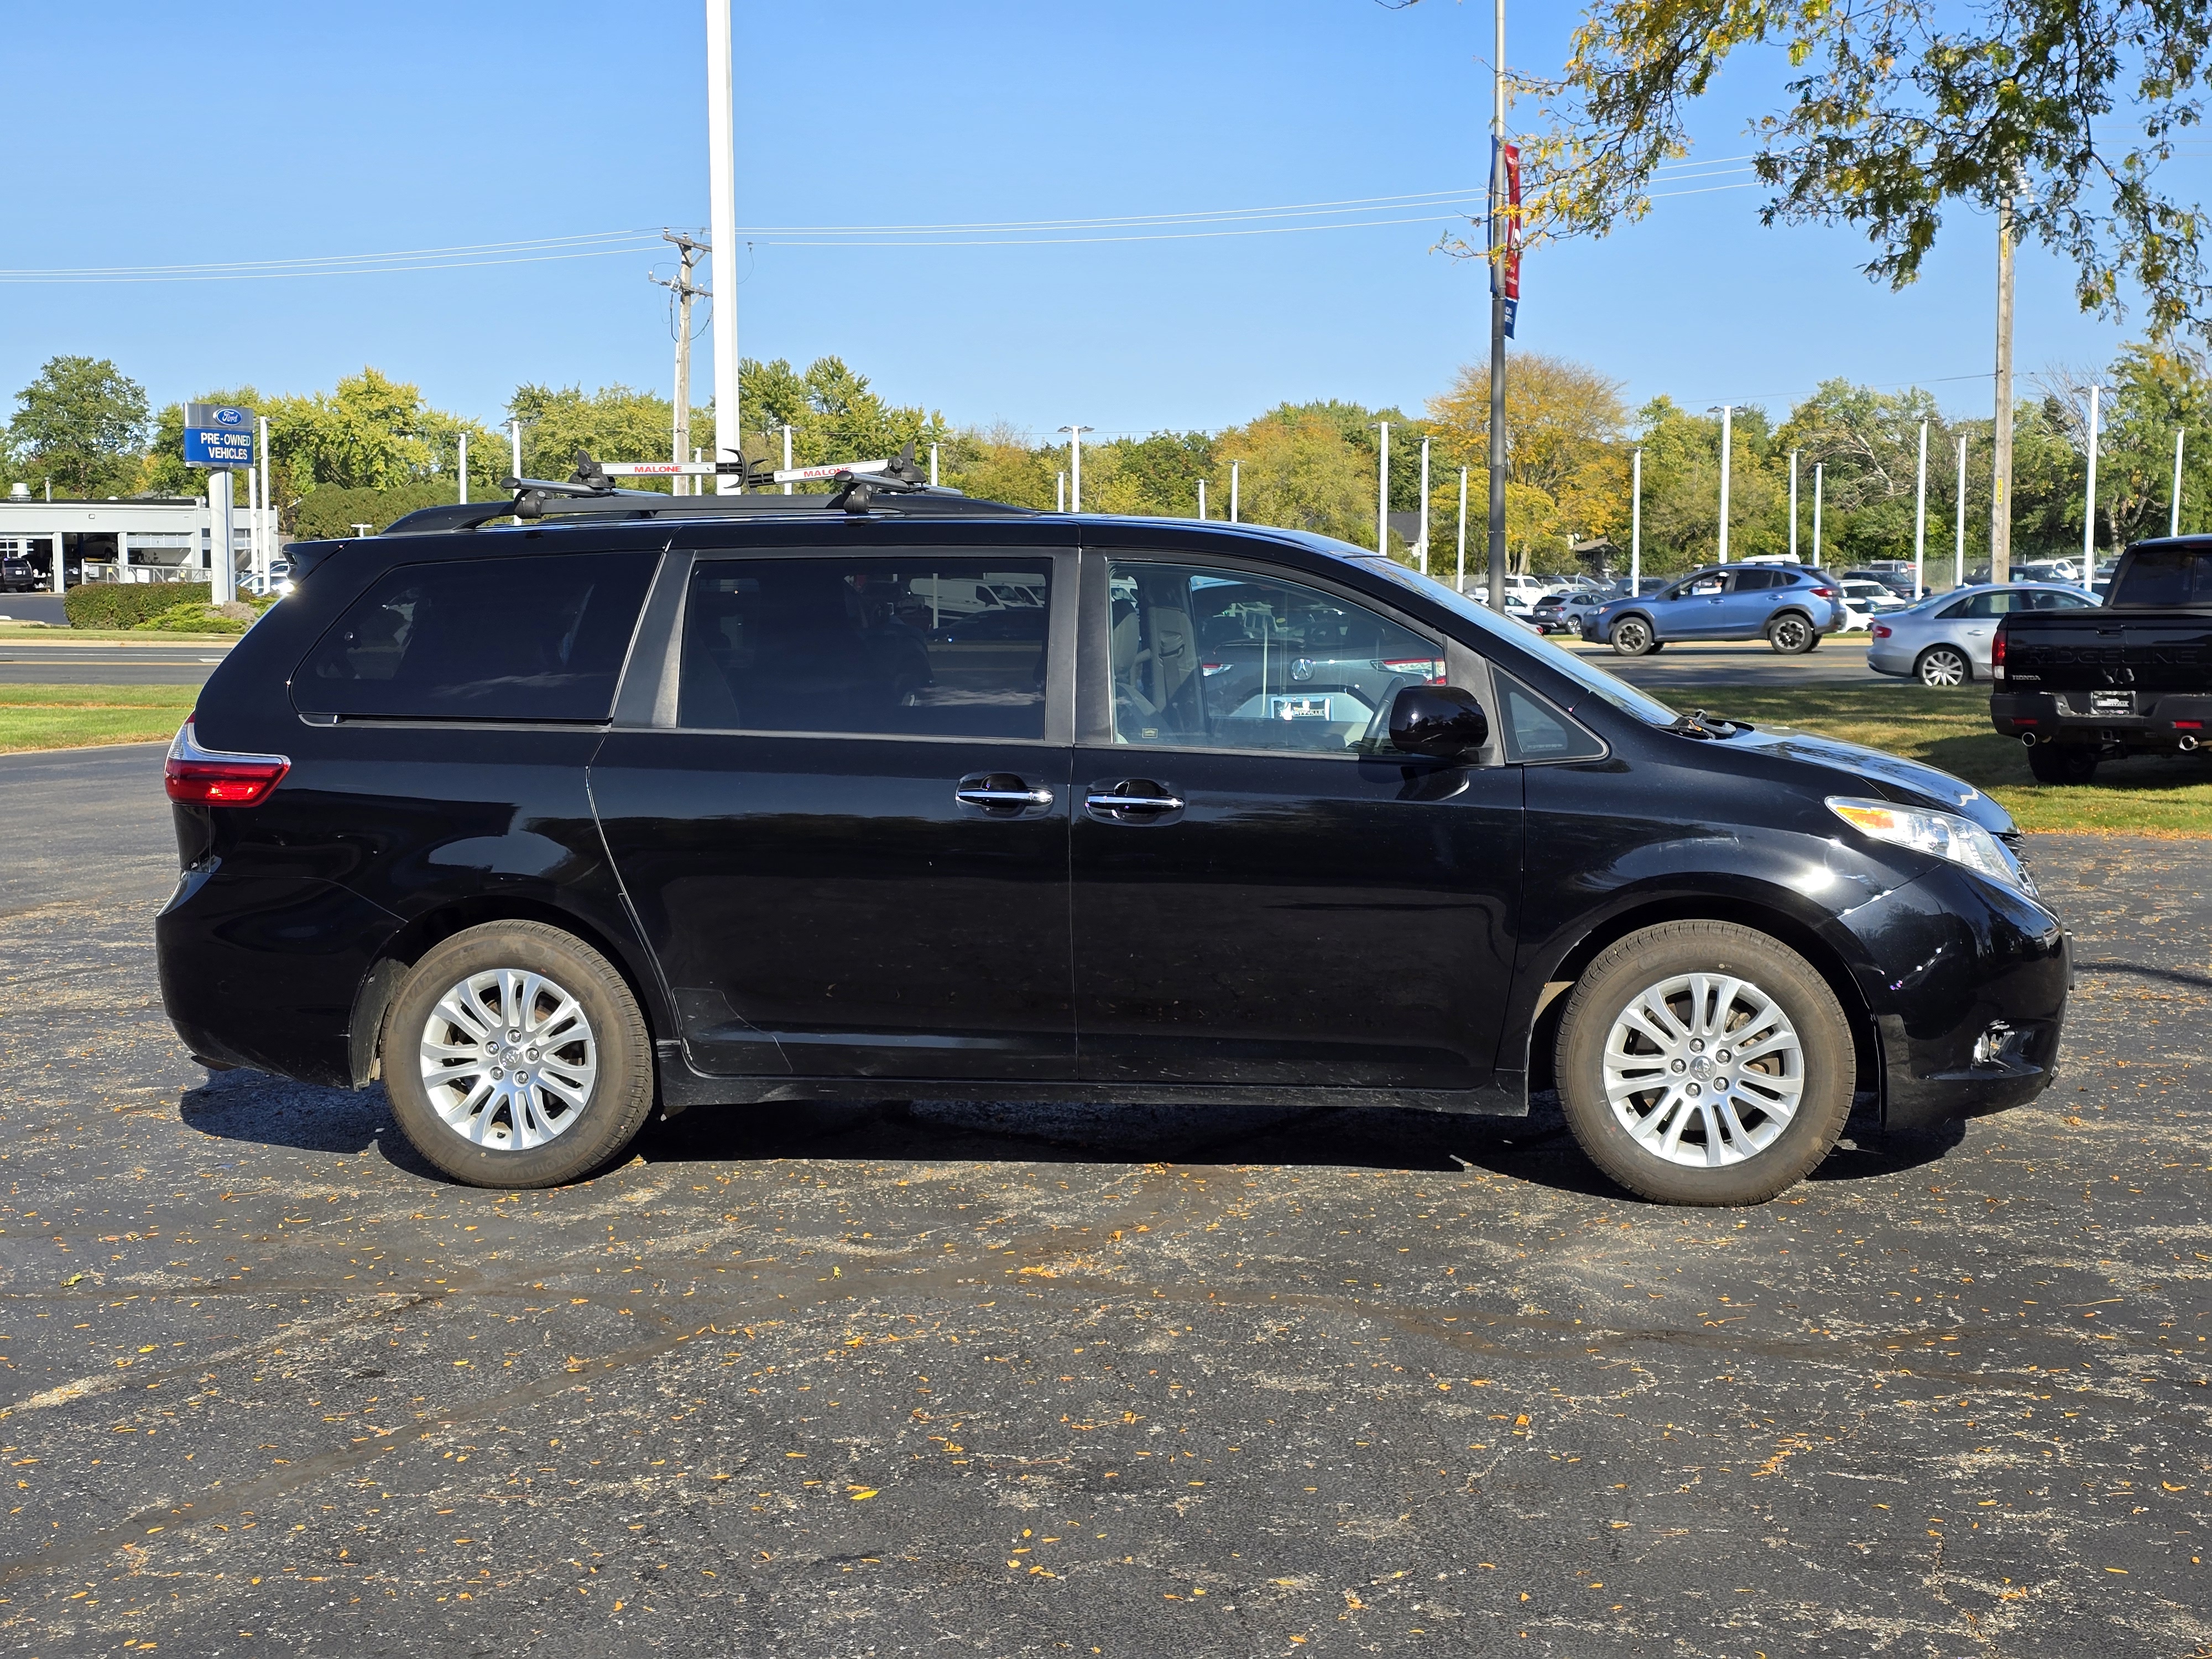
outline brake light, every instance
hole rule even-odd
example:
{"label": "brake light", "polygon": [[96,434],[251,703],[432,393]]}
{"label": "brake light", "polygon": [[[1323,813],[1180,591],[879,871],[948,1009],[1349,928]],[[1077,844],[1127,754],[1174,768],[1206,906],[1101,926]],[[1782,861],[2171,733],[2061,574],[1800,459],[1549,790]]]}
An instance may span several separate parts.
{"label": "brake light", "polygon": [[1230,665],[1220,662],[1201,662],[1201,676],[1209,678],[1225,671]]}
{"label": "brake light", "polygon": [[2171,723],[2175,730],[2203,730],[2203,722],[2200,720],[2175,720]]}
{"label": "brake light", "polygon": [[2007,643],[2005,632],[2002,625],[1996,635],[1992,647],[1992,657],[1993,665],[2002,665],[2007,658]]}
{"label": "brake light", "polygon": [[1828,586],[1815,586],[1810,590],[1815,597],[1826,598],[1834,598],[1837,591]]}
{"label": "brake light", "polygon": [[183,803],[206,805],[245,806],[256,804],[266,797],[289,769],[288,757],[204,750],[196,740],[194,718],[186,719],[167,753],[165,767],[165,789],[169,799]]}
{"label": "brake light", "polygon": [[1872,626],[1870,632],[1873,638],[1881,639],[1891,637],[1893,631],[1888,625],[1877,623]]}
{"label": "brake light", "polygon": [[1445,665],[1443,661],[1430,658],[1382,659],[1381,666],[1387,671],[1395,674],[1418,676],[1429,684],[1442,684],[1445,678]]}

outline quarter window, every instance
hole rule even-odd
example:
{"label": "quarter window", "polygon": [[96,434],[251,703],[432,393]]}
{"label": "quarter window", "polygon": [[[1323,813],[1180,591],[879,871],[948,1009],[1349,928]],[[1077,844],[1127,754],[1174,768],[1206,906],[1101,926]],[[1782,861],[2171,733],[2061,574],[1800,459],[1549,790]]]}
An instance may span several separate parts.
{"label": "quarter window", "polygon": [[294,677],[293,701],[302,712],[370,717],[568,721],[606,720],[656,554],[641,551],[456,560],[396,567],[374,585],[319,641]]}
{"label": "quarter window", "polygon": [[678,720],[686,727],[851,735],[1041,739],[1044,733],[1050,591],[1049,562],[1020,557],[705,560],[696,566],[686,602]]}
{"label": "quarter window", "polygon": [[1397,690],[1411,684],[1444,683],[1445,665],[1441,647],[1371,609],[1306,586],[1225,568],[1115,562],[1109,573],[1114,732],[1116,743],[1355,756],[1380,726]]}
{"label": "quarter window", "polygon": [[1493,673],[1503,717],[1505,758],[1513,763],[1536,763],[1597,758],[1604,754],[1603,744],[1591,733],[1515,681],[1502,674]]}

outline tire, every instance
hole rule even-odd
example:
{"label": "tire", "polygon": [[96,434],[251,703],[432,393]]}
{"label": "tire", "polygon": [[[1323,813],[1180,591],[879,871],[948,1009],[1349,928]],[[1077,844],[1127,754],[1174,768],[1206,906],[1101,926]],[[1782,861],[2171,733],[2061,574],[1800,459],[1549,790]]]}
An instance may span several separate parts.
{"label": "tire", "polygon": [[[443,1173],[468,1184],[508,1188],[550,1187],[575,1180],[606,1164],[631,1141],[653,1109],[655,1093],[652,1045],[645,1021],[627,984],[605,957],[572,935],[544,923],[514,921],[488,924],[459,933],[427,952],[405,977],[391,1006],[381,1038],[382,1071],[397,1121],[416,1150]],[[523,1039],[508,1048],[495,1017],[502,1008]],[[486,1066],[473,1036],[500,1061],[519,1054],[522,1064]],[[544,1048],[528,1042],[532,1022],[555,1042]]]}
{"label": "tire", "polygon": [[1923,651],[1915,663],[1913,674],[1923,684],[1942,688],[1956,687],[1968,683],[1972,678],[1971,664],[1963,652],[1952,646],[1938,645]]}
{"label": "tire", "polygon": [[2099,765],[2098,751],[2087,745],[2039,743],[2027,750],[2030,773],[2039,783],[2071,787],[2091,783]]}
{"label": "tire", "polygon": [[1808,619],[1799,613],[1789,612],[1773,618],[1765,629],[1767,641],[1777,653],[1787,655],[1802,654],[1814,648],[1818,642],[1818,634]]}
{"label": "tire", "polygon": [[1635,657],[1649,654],[1656,646],[1656,634],[1650,622],[1642,617],[1632,615],[1620,619],[1611,627],[1608,641],[1616,653],[1624,656]]}
{"label": "tire", "polygon": [[[1832,988],[1808,962],[1771,937],[1736,923],[1679,921],[1629,934],[1597,956],[1575,986],[1561,1023],[1555,1055],[1559,1096],[1570,1128],[1593,1163],[1624,1188],[1656,1201],[1697,1206],[1760,1204],[1792,1186],[1825,1158],[1844,1130],[1856,1082],[1853,1033]],[[1788,1039],[1741,1067],[1724,1042],[1728,1031],[1749,1032],[1762,1048],[1777,1036]],[[1653,1085],[1611,1103],[1607,1089],[1649,1076]],[[1646,1011],[1640,1027],[1631,1023],[1632,1009],[1664,1010],[1674,1030]]]}

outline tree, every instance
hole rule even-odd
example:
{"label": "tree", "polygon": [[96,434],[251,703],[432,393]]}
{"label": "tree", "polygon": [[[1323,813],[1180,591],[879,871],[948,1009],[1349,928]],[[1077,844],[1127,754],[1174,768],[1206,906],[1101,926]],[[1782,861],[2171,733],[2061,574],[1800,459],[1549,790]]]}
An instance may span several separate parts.
{"label": "tree", "polygon": [[147,441],[148,403],[143,386],[121,373],[111,361],[80,356],[57,356],[48,360],[34,381],[16,394],[17,410],[6,431],[21,471],[49,475],[62,494],[87,497],[103,495],[126,486],[136,475],[139,454]]}
{"label": "tree", "polygon": [[781,426],[792,426],[793,460],[802,466],[892,456],[911,441],[921,450],[949,438],[951,428],[941,414],[915,406],[893,405],[872,388],[869,380],[834,356],[817,359],[801,374],[784,359],[764,364],[750,359],[740,365],[740,404],[758,436],[749,436],[745,453],[752,459],[781,459]]}
{"label": "tree", "polygon": [[[1537,351],[1510,355],[1506,368],[1507,540],[1514,565],[1527,571],[1539,551],[1561,553],[1573,538],[1627,534],[1627,471],[1619,444],[1626,420],[1618,381],[1575,360]],[[1467,364],[1457,369],[1451,388],[1428,401],[1432,441],[1432,522],[1448,502],[1455,517],[1457,480],[1444,478],[1462,465],[1469,468],[1469,524],[1486,524],[1488,504],[1489,369],[1486,364]],[[1486,547],[1486,538],[1470,529],[1471,544]]]}
{"label": "tree", "polygon": [[1324,402],[1301,405],[1284,404],[1244,426],[1225,431],[1215,443],[1216,489],[1225,493],[1228,463],[1240,462],[1242,519],[1248,522],[1310,531],[1355,544],[1371,544],[1375,519],[1376,459],[1372,435],[1364,453],[1356,439],[1354,421],[1367,413],[1355,405]]}
{"label": "tree", "polygon": [[2082,307],[2114,313],[2123,279],[2140,284],[2155,331],[2204,321],[2200,210],[2172,192],[2159,176],[2179,133],[2198,124],[2212,29],[2212,8],[2169,0],[2004,0],[1975,9],[1914,3],[1771,5],[1735,0],[1595,0],[1577,32],[1562,76],[1534,84],[1547,99],[1547,125],[1534,149],[1528,213],[1532,234],[1601,234],[1648,210],[1655,168],[1687,152],[1688,112],[1733,56],[1760,51],[1788,66],[1778,106],[1753,123],[1758,178],[1775,192],[1761,210],[1764,222],[1846,223],[1862,227],[1876,250],[1866,271],[1899,288],[1915,280],[1951,206],[2011,207],[2017,234],[2039,240],[2072,263]]}
{"label": "tree", "polygon": [[[663,459],[670,453],[674,413],[670,399],[617,384],[587,394],[576,386],[556,390],[538,384],[520,386],[508,402],[509,413],[523,422],[523,476],[557,480],[568,478],[580,452],[602,461],[641,461]],[[663,480],[620,480],[625,487],[667,488]]]}

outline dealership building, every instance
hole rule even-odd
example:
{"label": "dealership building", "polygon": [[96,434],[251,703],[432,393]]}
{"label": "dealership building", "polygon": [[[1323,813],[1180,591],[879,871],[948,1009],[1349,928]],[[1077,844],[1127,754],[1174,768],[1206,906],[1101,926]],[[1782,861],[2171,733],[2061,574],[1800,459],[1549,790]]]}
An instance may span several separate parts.
{"label": "dealership building", "polygon": [[[103,500],[40,500],[25,493],[0,499],[0,553],[26,556],[50,591],[63,591],[57,573],[71,586],[82,581],[155,582],[210,580],[211,512],[204,496],[110,498]],[[252,568],[251,514],[236,512],[232,532],[234,568],[242,571]],[[277,554],[289,538],[279,536]]]}

